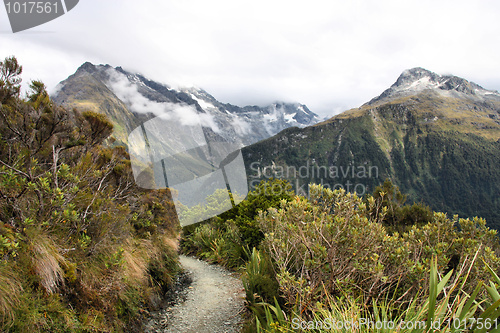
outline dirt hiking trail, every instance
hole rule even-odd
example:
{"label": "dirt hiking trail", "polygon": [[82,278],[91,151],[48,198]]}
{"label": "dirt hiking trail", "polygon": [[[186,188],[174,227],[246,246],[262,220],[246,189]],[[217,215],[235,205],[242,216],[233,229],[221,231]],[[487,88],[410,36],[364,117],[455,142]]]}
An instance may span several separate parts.
{"label": "dirt hiking trail", "polygon": [[153,333],[235,333],[240,331],[243,320],[244,302],[245,293],[241,280],[228,271],[218,266],[209,264],[198,259],[181,255],[180,262],[192,279],[192,284],[185,290],[184,301],[180,300],[177,304],[160,311],[153,315],[146,326],[146,332]]}

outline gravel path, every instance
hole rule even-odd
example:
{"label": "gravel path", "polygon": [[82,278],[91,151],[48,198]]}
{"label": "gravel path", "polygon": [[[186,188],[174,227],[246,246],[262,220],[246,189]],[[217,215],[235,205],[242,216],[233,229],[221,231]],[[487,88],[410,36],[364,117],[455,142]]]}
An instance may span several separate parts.
{"label": "gravel path", "polygon": [[153,315],[150,321],[146,326],[146,332],[155,333],[198,333],[202,332],[211,333],[236,333],[241,329],[242,315],[244,308],[244,291],[241,281],[231,273],[222,268],[191,257],[181,256],[180,262],[192,279],[192,284],[186,289],[185,300],[178,303]]}

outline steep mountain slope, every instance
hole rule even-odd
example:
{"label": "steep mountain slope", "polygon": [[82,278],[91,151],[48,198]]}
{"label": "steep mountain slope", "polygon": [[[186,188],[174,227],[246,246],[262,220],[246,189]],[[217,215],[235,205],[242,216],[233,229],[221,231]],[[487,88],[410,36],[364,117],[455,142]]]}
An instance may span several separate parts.
{"label": "steep mountain slope", "polygon": [[74,74],[64,81],[60,83],[55,94],[50,97],[57,103],[70,108],[74,108],[82,110],[91,110],[105,114],[111,119],[115,126],[115,136],[120,140],[124,141],[127,133],[138,125],[138,119],[127,107],[109,88],[105,83],[109,79],[104,70],[100,71],[93,65],[89,63],[85,63]]}
{"label": "steep mountain slope", "polygon": [[269,139],[246,148],[244,152],[251,183],[255,184],[258,179],[274,176],[289,178],[299,191],[306,191],[308,182],[322,183],[331,187],[341,187],[363,194],[370,192],[387,177],[392,180],[415,201],[423,201],[434,209],[464,216],[480,216],[486,218],[490,226],[500,228],[500,127],[500,94],[485,89],[476,84],[454,76],[441,76],[421,68],[404,71],[393,86],[360,108],[347,111],[324,122],[304,129],[288,129]]}
{"label": "steep mountain slope", "polygon": [[129,73],[120,67],[114,68],[108,65],[94,65],[87,62],[80,67],[75,73],[60,83],[56,93],[52,97],[55,102],[65,106],[80,109],[90,109],[108,115],[115,125],[115,137],[125,143],[128,135],[137,126],[146,121],[166,112],[177,111],[188,114],[190,110],[198,114],[202,120],[202,125],[212,130],[212,135],[220,136],[226,140],[242,146],[257,142],[276,134],[282,130],[291,126],[304,127],[319,122],[319,117],[308,109],[304,104],[277,103],[264,107],[253,106],[241,107],[229,104],[223,104],[202,89],[190,88],[175,90],[165,85],[149,80],[142,75]]}

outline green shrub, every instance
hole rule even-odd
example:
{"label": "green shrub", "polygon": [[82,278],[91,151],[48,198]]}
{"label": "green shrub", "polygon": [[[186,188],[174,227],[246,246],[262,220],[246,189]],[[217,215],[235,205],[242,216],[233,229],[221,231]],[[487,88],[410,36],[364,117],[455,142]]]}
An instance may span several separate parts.
{"label": "green shrub", "polygon": [[[292,187],[286,180],[274,179],[270,179],[266,181],[261,181],[255,189],[249,193],[246,199],[237,206],[233,216],[222,216],[233,219],[240,232],[242,241],[246,244],[248,248],[259,247],[260,243],[264,237],[259,225],[255,220],[260,211],[265,211],[272,207],[277,207],[282,200],[290,200],[293,196]],[[233,213],[230,210],[229,214]]]}
{"label": "green shrub", "polygon": [[[429,289],[421,292],[413,298],[408,307],[403,312],[399,308],[398,301],[394,298],[387,298],[379,300],[372,299],[371,306],[367,307],[363,298],[355,298],[347,294],[337,298],[327,295],[323,301],[315,304],[310,318],[304,317],[301,312],[293,311],[288,315],[282,310],[276,301],[274,306],[267,303],[259,303],[258,306],[265,315],[256,317],[256,332],[301,332],[307,330],[318,332],[365,332],[369,333],[390,332],[396,331],[405,333],[442,332],[490,332],[498,331],[498,317],[500,313],[500,295],[497,288],[500,283],[500,277],[487,265],[490,276],[490,281],[489,285],[479,282],[472,293],[465,292],[462,287],[471,276],[471,272],[466,270],[452,271],[439,279],[437,260],[435,256],[431,261],[429,276]],[[481,296],[481,291],[487,291],[487,295]],[[469,260],[475,261],[477,256]]]}
{"label": "green shrub", "polygon": [[376,203],[370,211],[372,218],[377,218],[380,213],[382,208],[386,206],[386,210],[381,220],[389,233],[397,232],[402,233],[406,231],[414,225],[421,226],[432,221],[433,217],[433,213],[429,206],[422,203],[414,203],[411,205],[405,205],[407,198],[407,196],[400,192],[399,188],[392,183],[389,179],[386,179],[382,185],[376,187],[372,195],[376,202]]}
{"label": "green shrub", "polygon": [[[452,257],[456,255],[460,258],[458,265],[474,273],[462,289],[470,294],[478,281],[488,277],[484,262],[498,270],[500,262],[494,251],[499,249],[495,231],[489,230],[482,219],[448,219],[444,213],[434,213],[433,221],[421,227],[414,226],[404,234],[395,233],[389,235],[381,222],[387,209],[382,208],[381,213],[375,216],[371,213],[378,202],[371,196],[365,204],[356,194],[346,193],[342,190],[333,191],[313,184],[310,188],[310,201],[300,196],[289,202],[283,201],[279,208],[271,208],[259,216],[258,221],[265,234],[263,243],[265,251],[269,253],[276,270],[281,293],[289,307],[296,307],[300,313],[311,313],[315,303],[325,299],[326,295],[336,297],[346,294],[356,298],[361,297],[366,302],[392,296],[403,304],[407,304],[422,290],[428,289],[429,283],[428,267],[433,256],[437,256],[437,266],[440,273],[445,272]],[[471,258],[477,253],[479,259],[472,263]]]}
{"label": "green shrub", "polygon": [[208,222],[202,223],[196,226],[189,234],[184,236],[181,242],[181,246],[184,253],[193,254],[199,257],[219,264],[229,268],[237,268],[244,264],[247,258],[244,245],[241,240],[241,236],[237,227],[232,220],[224,222],[219,218],[213,218]]}
{"label": "green shrub", "polygon": [[[200,224],[190,225],[183,228],[183,237],[181,241],[181,246],[184,253],[193,254],[228,267],[235,268],[244,265],[249,259],[249,248],[258,247],[264,236],[263,232],[255,219],[259,213],[277,205],[282,200],[289,200],[292,196],[291,187],[289,183],[283,180],[272,179],[268,181],[263,181],[252,191],[248,193],[247,198],[236,207],[218,216]],[[217,204],[217,200],[208,200]]]}

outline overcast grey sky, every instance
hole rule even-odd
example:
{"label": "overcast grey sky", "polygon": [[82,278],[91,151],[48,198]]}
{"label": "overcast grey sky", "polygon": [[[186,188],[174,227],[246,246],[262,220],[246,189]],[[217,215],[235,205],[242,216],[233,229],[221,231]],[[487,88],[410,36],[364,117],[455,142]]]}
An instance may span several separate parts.
{"label": "overcast grey sky", "polygon": [[50,89],[75,71],[83,62],[104,63],[141,73],[154,80],[173,86],[195,86],[205,89],[220,101],[241,105],[256,104],[261,105],[278,100],[304,103],[314,112],[326,116],[363,104],[390,86],[404,69],[420,66],[441,74],[454,74],[475,82],[488,89],[500,90],[500,2],[496,0],[379,0],[375,1],[257,0],[171,0],[163,1],[141,0],[81,0],[74,9],[58,19],[24,32],[12,34],[5,8],[0,8],[0,58],[15,54],[24,68],[23,80],[42,79]]}

